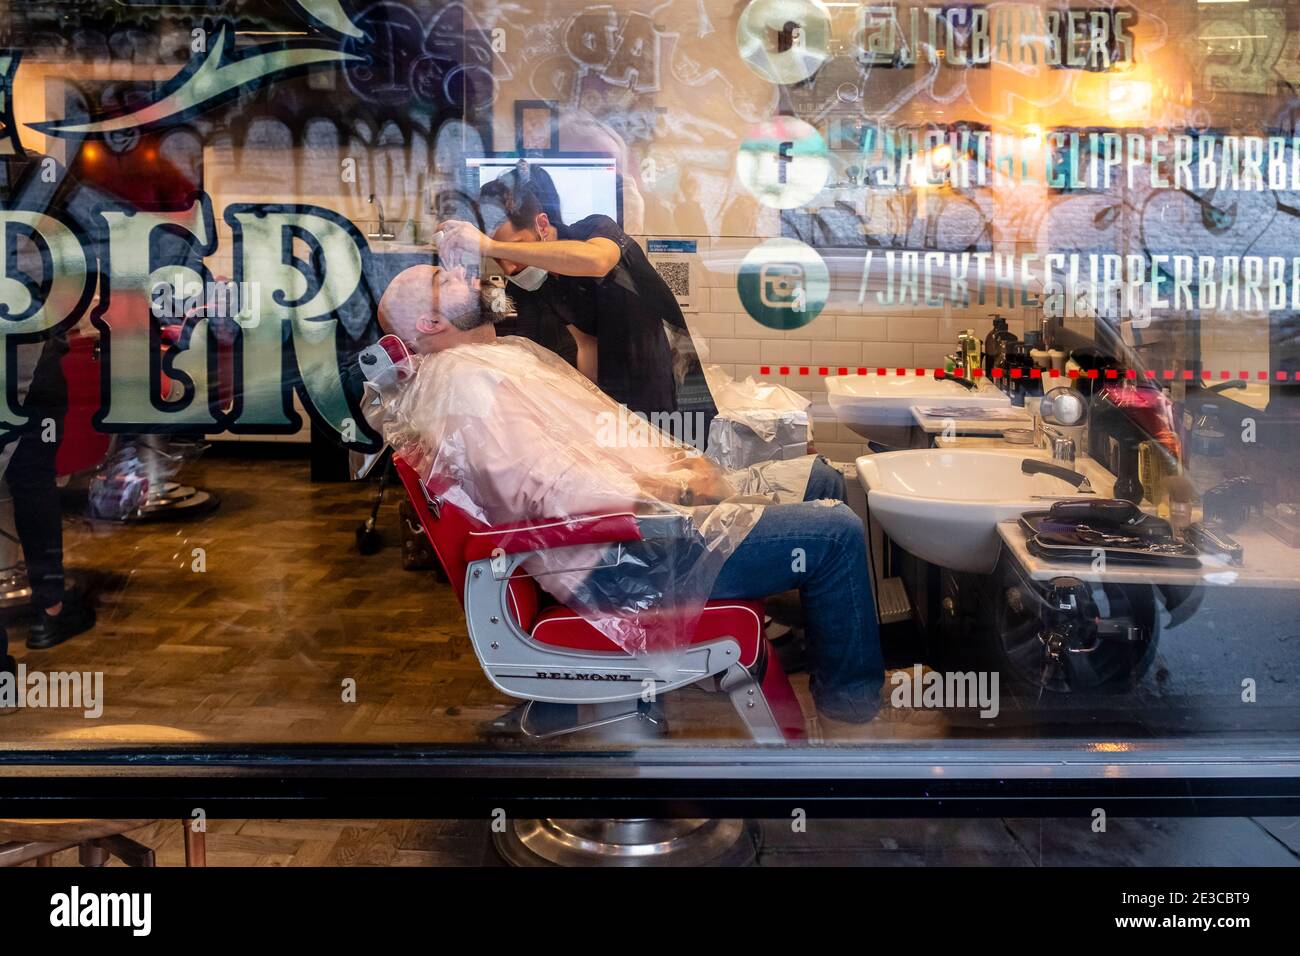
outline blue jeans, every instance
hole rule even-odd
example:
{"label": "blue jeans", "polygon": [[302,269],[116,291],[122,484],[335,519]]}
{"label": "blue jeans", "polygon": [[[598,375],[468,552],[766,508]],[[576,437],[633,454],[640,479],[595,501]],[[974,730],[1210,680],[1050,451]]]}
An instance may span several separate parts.
{"label": "blue jeans", "polygon": [[[811,688],[818,710],[837,720],[859,723],[871,720],[877,711],[884,678],[878,626],[867,563],[864,529],[861,521],[844,502],[845,486],[842,474],[820,458],[814,463],[803,502],[765,506],[757,523],[723,565],[712,587],[711,599],[759,599],[796,588],[801,592],[810,660]],[[617,609],[627,604],[629,583],[636,580],[635,568],[690,568],[701,556],[704,544],[697,532],[665,540],[634,542],[624,547],[622,564],[592,571],[574,593],[584,607]]]}
{"label": "blue jeans", "polygon": [[845,480],[841,472],[829,464],[825,457],[819,456],[814,461],[805,490],[804,501],[829,500],[847,502]]}
{"label": "blue jeans", "polygon": [[[759,521],[724,564],[713,586],[713,599],[756,599],[793,589],[801,591],[810,661],[811,689],[818,710],[835,719],[857,723],[869,721],[877,712],[884,675],[878,625],[866,556],[866,544],[863,523],[844,502],[844,478],[839,472],[818,458],[811,475],[804,502],[766,506]],[[837,500],[837,504],[818,503],[818,499]]]}

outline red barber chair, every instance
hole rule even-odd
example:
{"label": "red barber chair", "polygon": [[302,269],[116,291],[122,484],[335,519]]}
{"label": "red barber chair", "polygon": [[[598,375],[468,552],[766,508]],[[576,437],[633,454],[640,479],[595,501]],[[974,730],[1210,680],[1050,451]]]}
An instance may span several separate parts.
{"label": "red barber chair", "polygon": [[[780,743],[804,737],[804,715],[776,655],[768,650],[762,601],[708,601],[687,646],[675,658],[674,671],[665,675],[620,648],[570,609],[560,606],[541,607],[538,585],[519,567],[529,556],[544,550],[601,544],[613,546],[662,534],[675,519],[622,513],[486,527],[440,497],[451,484],[437,478],[426,484],[404,458],[394,455],[394,464],[432,548],[464,608],[470,641],[489,681],[504,694],[526,700],[518,729],[535,739],[579,731],[609,732],[631,721],[651,721],[644,706],[645,689],[655,687],[655,697],[693,683],[725,691],[754,740],[761,743]],[[492,837],[497,852],[509,863],[520,866],[648,866],[743,865],[756,860],[761,831],[755,822],[736,819],[636,819],[512,819]],[[580,705],[592,715],[537,732],[528,719],[538,705]]]}
{"label": "red barber chair", "polygon": [[538,586],[519,567],[530,555],[545,550],[585,545],[616,545],[661,534],[677,518],[620,514],[586,516],[486,527],[440,497],[449,485],[436,478],[426,485],[408,462],[398,455],[393,461],[432,547],[464,609],[470,641],[490,683],[505,694],[528,701],[599,706],[595,720],[541,733],[530,733],[527,709],[520,728],[532,736],[551,736],[598,727],[641,716],[647,688],[654,687],[654,697],[699,682],[726,692],[756,743],[780,743],[804,737],[804,715],[776,655],[769,651],[764,635],[764,607],[762,601],[707,601],[687,646],[675,658],[674,671],[665,675],[622,649],[572,611],[562,606],[540,607]]}
{"label": "red barber chair", "polygon": [[69,349],[61,363],[68,389],[68,409],[64,424],[64,433],[56,455],[56,474],[62,478],[97,467],[103,462],[109,450],[111,436],[94,428],[91,421],[101,404],[101,380],[98,354],[99,334],[87,334],[74,329],[67,338]]}
{"label": "red barber chair", "polygon": [[[114,438],[106,467],[91,481],[89,513],[92,518],[132,523],[195,519],[215,511],[222,501],[214,492],[186,484],[179,480],[181,469],[205,450],[200,435],[182,436],[155,434],[120,435]],[[188,313],[185,320],[164,319],[160,325],[161,355],[165,364],[168,354],[175,350],[187,323],[197,318],[210,305],[204,303]],[[177,398],[182,389],[178,381],[160,372],[158,397],[169,400]],[[222,403],[228,403],[228,364],[218,366],[217,384]],[[229,356],[219,348],[226,330],[217,324],[218,358],[224,363]]]}

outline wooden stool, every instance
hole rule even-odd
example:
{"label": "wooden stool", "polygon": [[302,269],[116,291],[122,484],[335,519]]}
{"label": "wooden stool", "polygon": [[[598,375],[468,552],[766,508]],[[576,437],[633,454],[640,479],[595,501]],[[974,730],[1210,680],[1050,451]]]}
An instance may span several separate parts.
{"label": "wooden stool", "polygon": [[[151,820],[31,820],[0,820],[0,866],[13,866],[34,859],[37,866],[52,866],[54,853],[76,846],[79,851],[79,863],[84,866],[105,866],[112,855],[132,867],[151,867],[155,865],[154,850],[122,835],[155,822]],[[205,833],[192,831],[189,821],[182,820],[186,866],[206,867]]]}

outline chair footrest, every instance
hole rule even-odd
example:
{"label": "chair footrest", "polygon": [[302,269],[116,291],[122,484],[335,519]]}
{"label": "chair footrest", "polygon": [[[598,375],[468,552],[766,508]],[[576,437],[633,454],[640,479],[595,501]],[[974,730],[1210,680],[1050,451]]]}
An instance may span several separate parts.
{"label": "chair footrest", "polygon": [[553,703],[533,700],[519,706],[489,724],[491,732],[538,740],[547,739],[583,732],[598,732],[601,739],[607,742],[641,740],[662,736],[666,732],[667,723],[659,703],[640,701],[585,705]]}

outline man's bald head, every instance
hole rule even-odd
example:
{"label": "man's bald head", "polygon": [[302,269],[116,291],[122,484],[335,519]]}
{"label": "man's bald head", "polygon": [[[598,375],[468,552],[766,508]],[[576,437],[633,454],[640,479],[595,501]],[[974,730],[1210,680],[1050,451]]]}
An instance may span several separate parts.
{"label": "man's bald head", "polygon": [[461,335],[498,320],[506,310],[488,308],[480,292],[478,280],[468,278],[463,268],[445,269],[430,265],[415,265],[401,272],[390,282],[378,305],[378,320],[384,331],[396,335],[418,352],[436,351],[464,340]]}

